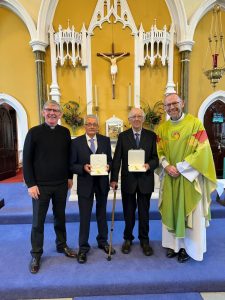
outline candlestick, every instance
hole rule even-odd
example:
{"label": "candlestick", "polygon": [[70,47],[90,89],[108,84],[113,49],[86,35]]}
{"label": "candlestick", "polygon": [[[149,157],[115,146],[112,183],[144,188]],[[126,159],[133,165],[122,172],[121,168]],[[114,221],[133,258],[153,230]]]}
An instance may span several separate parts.
{"label": "candlestick", "polygon": [[131,85],[129,82],[128,89],[128,106],[131,107]]}
{"label": "candlestick", "polygon": [[50,100],[49,95],[49,85],[47,83],[47,100],[49,101]]}
{"label": "candlestick", "polygon": [[97,85],[95,85],[95,106],[98,107],[98,100],[97,89]]}

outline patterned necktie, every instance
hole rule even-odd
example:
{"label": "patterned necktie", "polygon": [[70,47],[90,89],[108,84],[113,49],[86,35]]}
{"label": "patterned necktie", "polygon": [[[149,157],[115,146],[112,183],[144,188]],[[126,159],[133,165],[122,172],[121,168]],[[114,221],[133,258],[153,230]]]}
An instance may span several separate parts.
{"label": "patterned necktie", "polygon": [[139,133],[135,133],[136,139],[135,137],[136,143],[137,148],[139,148],[140,141],[140,137]]}
{"label": "patterned necktie", "polygon": [[92,138],[93,139],[89,139],[90,143],[90,148],[93,154],[94,153],[95,155],[95,150],[96,152],[95,147],[94,139]]}

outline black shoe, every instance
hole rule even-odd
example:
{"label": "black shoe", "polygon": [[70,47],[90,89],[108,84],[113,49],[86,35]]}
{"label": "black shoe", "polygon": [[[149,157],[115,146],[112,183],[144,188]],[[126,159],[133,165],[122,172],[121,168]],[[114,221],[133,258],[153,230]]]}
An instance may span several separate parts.
{"label": "black shoe", "polygon": [[130,254],[129,253],[131,250],[132,241],[128,240],[125,240],[123,244],[121,249],[122,253],[126,254]]}
{"label": "black shoe", "polygon": [[168,247],[167,252],[166,254],[167,258],[172,258],[176,256],[177,254],[173,249],[169,248]]}
{"label": "black shoe", "polygon": [[65,255],[66,256],[71,258],[75,258],[77,257],[77,253],[72,249],[67,246],[63,248],[57,248],[57,252],[60,253],[64,253]]}
{"label": "black shoe", "polygon": [[77,257],[78,264],[79,263],[81,264],[86,263],[87,259],[87,256],[85,252],[83,252],[79,251]]}
{"label": "black shoe", "polygon": [[34,256],[31,260],[29,267],[30,272],[33,274],[35,274],[39,271],[40,267],[40,258],[35,258]]}
{"label": "black shoe", "polygon": [[[108,245],[99,245],[98,248],[103,250],[106,254],[109,254],[109,250],[110,246]],[[113,256],[116,252],[114,248],[112,246],[111,248],[111,253]]]}
{"label": "black shoe", "polygon": [[143,250],[144,255],[149,256],[151,256],[153,254],[153,250],[151,246],[150,247],[149,243],[145,243],[141,244],[141,246]]}
{"label": "black shoe", "polygon": [[178,253],[178,262],[183,263],[187,261],[190,257],[189,256],[185,250],[184,248],[181,248]]}

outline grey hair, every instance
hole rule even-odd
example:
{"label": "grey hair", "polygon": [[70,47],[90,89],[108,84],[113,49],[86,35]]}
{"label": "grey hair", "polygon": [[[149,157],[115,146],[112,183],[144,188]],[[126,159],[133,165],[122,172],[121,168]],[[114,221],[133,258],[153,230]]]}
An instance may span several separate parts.
{"label": "grey hair", "polygon": [[176,95],[177,96],[179,101],[182,101],[181,97],[176,93],[175,92],[171,93],[166,93],[164,98],[164,102],[166,98],[172,95]]}
{"label": "grey hair", "polygon": [[57,101],[53,100],[49,100],[45,102],[43,106],[43,110],[49,105],[51,104],[57,106],[61,113],[62,109],[60,105]]}
{"label": "grey hair", "polygon": [[99,126],[99,121],[97,116],[94,114],[89,114],[85,116],[84,119],[84,124],[86,124],[87,119],[91,118],[96,120],[96,121]]}
{"label": "grey hair", "polygon": [[[143,117],[143,120],[145,120],[146,115],[143,109],[139,108],[138,108],[140,111]],[[136,108],[134,107],[132,108],[131,109],[129,112],[128,117],[129,120],[133,115],[132,110]]]}

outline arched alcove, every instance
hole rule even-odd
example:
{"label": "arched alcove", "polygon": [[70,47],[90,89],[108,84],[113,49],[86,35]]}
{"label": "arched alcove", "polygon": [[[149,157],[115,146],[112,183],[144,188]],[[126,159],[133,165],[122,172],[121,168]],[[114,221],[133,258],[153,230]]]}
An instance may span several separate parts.
{"label": "arched alcove", "polygon": [[24,108],[18,100],[13,97],[9,95],[0,93],[0,105],[3,105],[1,104],[6,103],[15,109],[16,113],[17,122],[18,142],[18,160],[20,164],[22,161],[22,151],[24,142],[28,129],[28,125],[27,114]]}
{"label": "arched alcove", "polygon": [[221,179],[223,178],[223,160],[225,156],[225,151],[224,138],[225,140],[224,124],[225,108],[224,110],[225,104],[225,91],[217,91],[206,98],[203,102],[199,110],[198,116],[204,125],[208,135],[209,140],[212,150],[214,158],[215,165],[217,173],[217,177]]}

